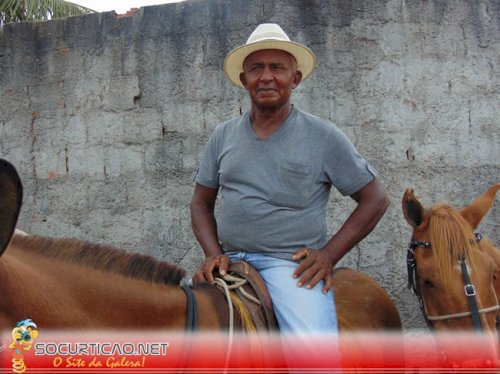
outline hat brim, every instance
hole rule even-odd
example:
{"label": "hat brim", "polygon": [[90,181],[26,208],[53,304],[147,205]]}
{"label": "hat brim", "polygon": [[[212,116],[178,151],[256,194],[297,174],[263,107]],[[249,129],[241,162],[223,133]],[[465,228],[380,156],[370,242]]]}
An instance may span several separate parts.
{"label": "hat brim", "polygon": [[225,59],[224,64],[224,71],[231,82],[240,87],[244,87],[243,86],[240,80],[240,75],[243,71],[243,64],[246,58],[252,53],[260,50],[271,49],[276,49],[285,51],[291,54],[297,60],[297,70],[301,71],[302,75],[302,80],[306,79],[313,71],[316,65],[316,58],[313,52],[307,47],[301,44],[291,41],[271,40],[267,40],[244,45],[236,48],[229,53]]}

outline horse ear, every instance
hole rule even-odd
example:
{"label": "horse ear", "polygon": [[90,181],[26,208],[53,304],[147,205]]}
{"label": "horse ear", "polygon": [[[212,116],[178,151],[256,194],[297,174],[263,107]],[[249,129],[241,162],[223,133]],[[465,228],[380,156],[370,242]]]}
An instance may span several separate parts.
{"label": "horse ear", "polygon": [[460,213],[469,223],[473,229],[477,228],[482,220],[491,208],[494,202],[497,191],[500,189],[500,183],[499,183],[492,186],[485,192],[479,197],[466,207],[461,210]]}
{"label": "horse ear", "polygon": [[6,160],[0,159],[0,255],[4,252],[8,245],[14,232],[21,207],[23,191],[22,185],[18,174],[15,168]]}
{"label": "horse ear", "polygon": [[422,204],[418,201],[414,195],[414,190],[410,188],[407,188],[403,196],[402,203],[402,208],[404,216],[407,222],[413,227],[418,227],[424,222],[425,218],[426,212]]}

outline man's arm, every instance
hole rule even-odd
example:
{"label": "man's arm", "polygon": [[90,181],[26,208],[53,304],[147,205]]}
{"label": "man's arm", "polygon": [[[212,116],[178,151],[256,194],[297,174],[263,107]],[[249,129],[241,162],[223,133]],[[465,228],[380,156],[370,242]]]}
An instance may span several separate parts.
{"label": "man's arm", "polygon": [[197,183],[195,189],[193,197],[190,204],[192,229],[205,254],[206,258],[198,271],[192,278],[197,281],[205,281],[214,282],[213,273],[214,269],[218,269],[222,276],[227,270],[230,261],[228,257],[224,255],[222,248],[220,246],[217,234],[217,225],[214,212],[218,189],[209,188]]}
{"label": "man's arm", "polygon": [[303,248],[294,253],[292,259],[295,261],[303,260],[294,273],[294,277],[300,277],[298,284],[299,288],[304,285],[308,288],[313,288],[322,278],[325,283],[323,290],[326,293],[332,286],[332,269],[340,260],[349,251],[372,231],[384,214],[390,202],[386,191],[379,179],[375,179],[362,188],[350,196],[358,203],[356,207],[338,231],[332,237],[321,250],[314,250],[307,248]]}

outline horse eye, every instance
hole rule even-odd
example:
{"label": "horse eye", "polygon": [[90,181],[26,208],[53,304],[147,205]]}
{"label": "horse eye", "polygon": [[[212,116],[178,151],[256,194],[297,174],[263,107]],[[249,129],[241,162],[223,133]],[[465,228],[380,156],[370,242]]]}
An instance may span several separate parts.
{"label": "horse eye", "polygon": [[433,288],[434,286],[434,285],[431,280],[426,279],[424,282],[424,286]]}

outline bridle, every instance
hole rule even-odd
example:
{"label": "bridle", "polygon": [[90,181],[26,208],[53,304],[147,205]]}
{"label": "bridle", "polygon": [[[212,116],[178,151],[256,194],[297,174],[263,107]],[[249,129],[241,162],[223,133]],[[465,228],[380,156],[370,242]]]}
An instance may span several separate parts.
{"label": "bridle", "polygon": [[[409,244],[407,252],[408,287],[414,291],[418,298],[421,310],[425,320],[429,328],[433,329],[433,322],[459,318],[471,317],[475,331],[481,333],[482,329],[480,314],[498,311],[500,307],[494,291],[496,305],[489,307],[479,309],[476,300],[476,290],[470,279],[469,271],[465,257],[461,255],[457,260],[460,265],[464,283],[464,292],[469,304],[469,311],[445,315],[441,315],[433,316],[429,315],[423,295],[420,289],[414,254],[415,249],[419,247],[428,249],[432,247],[431,242],[421,241],[415,241],[413,237]],[[476,233],[475,238],[476,242],[481,241],[483,237],[480,233]]]}

